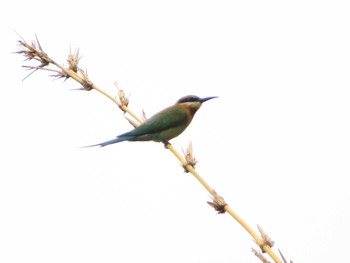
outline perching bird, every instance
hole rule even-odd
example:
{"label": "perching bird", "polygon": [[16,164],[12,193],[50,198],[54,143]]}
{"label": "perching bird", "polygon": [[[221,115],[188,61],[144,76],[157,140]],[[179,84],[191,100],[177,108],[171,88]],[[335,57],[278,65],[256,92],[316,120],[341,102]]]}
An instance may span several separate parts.
{"label": "perching bird", "polygon": [[167,145],[171,139],[181,134],[191,122],[196,112],[205,101],[215,98],[217,98],[216,96],[203,98],[193,95],[189,95],[179,99],[176,104],[165,109],[156,114],[134,129],[118,136],[114,139],[98,144],[87,146],[85,147],[91,147],[98,146],[103,147],[112,144],[124,141],[151,141],[162,142]]}

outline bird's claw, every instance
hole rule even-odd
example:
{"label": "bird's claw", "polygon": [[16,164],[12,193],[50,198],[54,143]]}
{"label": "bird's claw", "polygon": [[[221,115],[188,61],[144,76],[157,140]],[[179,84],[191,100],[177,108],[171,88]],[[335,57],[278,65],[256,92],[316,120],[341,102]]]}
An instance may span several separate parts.
{"label": "bird's claw", "polygon": [[172,145],[171,144],[168,140],[164,140],[162,141],[164,145],[165,150],[166,149],[168,149],[168,145]]}

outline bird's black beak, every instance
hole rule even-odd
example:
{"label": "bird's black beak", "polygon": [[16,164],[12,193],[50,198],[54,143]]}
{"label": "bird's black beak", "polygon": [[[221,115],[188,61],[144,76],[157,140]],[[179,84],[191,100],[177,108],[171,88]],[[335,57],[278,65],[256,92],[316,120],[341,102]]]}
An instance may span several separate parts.
{"label": "bird's black beak", "polygon": [[209,100],[216,98],[219,98],[216,96],[210,96],[212,97],[201,98],[200,101],[202,103]]}

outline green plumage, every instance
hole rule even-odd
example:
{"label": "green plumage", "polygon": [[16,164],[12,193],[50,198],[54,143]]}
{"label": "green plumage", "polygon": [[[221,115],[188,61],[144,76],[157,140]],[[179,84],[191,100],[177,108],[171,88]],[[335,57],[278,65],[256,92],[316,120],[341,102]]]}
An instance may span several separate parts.
{"label": "green plumage", "polygon": [[[184,107],[178,106],[172,106],[156,114],[147,120],[142,124],[129,132],[119,135],[117,138],[129,137],[129,140],[142,141],[146,141],[150,140],[157,141],[167,141],[181,134],[187,127],[191,123],[192,117]],[[130,140],[130,136],[134,138]]]}
{"label": "green plumage", "polygon": [[215,97],[200,98],[194,95],[190,95],[179,99],[176,104],[161,111],[145,121],[145,122],[129,132],[121,134],[114,139],[98,144],[92,145],[86,147],[100,146],[102,147],[108,145],[124,141],[153,141],[166,143],[173,138],[175,138],[183,132],[191,122],[196,111],[200,108],[202,103]]}

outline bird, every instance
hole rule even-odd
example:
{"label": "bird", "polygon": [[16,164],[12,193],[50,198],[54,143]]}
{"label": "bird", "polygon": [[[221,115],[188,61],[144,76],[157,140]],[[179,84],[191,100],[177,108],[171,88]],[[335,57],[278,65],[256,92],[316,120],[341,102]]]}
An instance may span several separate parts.
{"label": "bird", "polygon": [[181,98],[173,105],[157,113],[135,128],[128,132],[119,135],[114,139],[93,145],[85,146],[86,147],[101,147],[125,141],[148,141],[163,142],[165,146],[170,144],[170,140],[180,135],[188,126],[191,122],[195,114],[204,102],[218,97],[214,96],[202,98],[194,95],[189,95]]}

